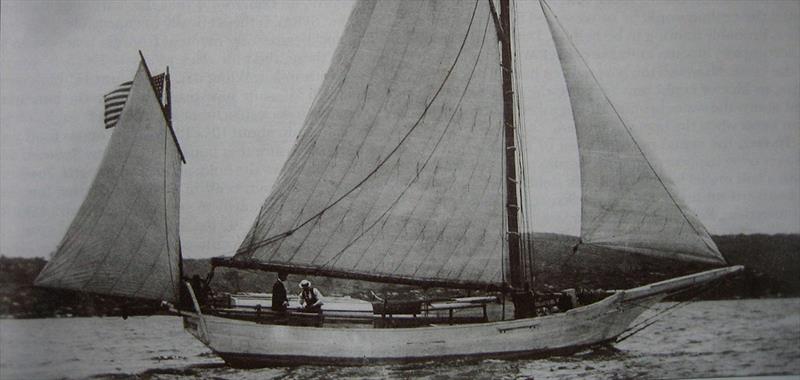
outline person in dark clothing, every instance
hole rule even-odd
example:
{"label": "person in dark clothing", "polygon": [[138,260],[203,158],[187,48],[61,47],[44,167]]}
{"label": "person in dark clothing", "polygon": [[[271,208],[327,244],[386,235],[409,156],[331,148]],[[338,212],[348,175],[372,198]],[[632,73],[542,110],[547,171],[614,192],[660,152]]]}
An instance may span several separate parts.
{"label": "person in dark clothing", "polygon": [[277,279],[273,286],[272,291],[272,310],[281,312],[286,311],[289,304],[287,294],[287,289],[285,283],[288,277],[288,274],[283,272],[278,272]]}
{"label": "person in dark clothing", "polygon": [[205,282],[199,275],[193,275],[190,281],[192,287],[198,302],[199,306],[205,306],[208,301],[208,289]]}

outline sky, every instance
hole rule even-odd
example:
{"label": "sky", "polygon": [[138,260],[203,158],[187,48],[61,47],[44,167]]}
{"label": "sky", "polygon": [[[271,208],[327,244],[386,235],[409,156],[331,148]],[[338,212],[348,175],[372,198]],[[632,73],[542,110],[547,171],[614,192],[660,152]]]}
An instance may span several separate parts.
{"label": "sky", "polygon": [[[56,247],[78,209],[98,168],[110,132],[102,127],[102,95],[134,75],[140,49],[154,72],[169,65],[173,87],[173,125],[187,160],[182,173],[181,235],[184,257],[207,257],[231,254],[244,237],[284,161],[323,78],[353,3],[349,1],[190,2],[186,1],[72,2],[2,1],[0,8],[0,255],[47,258]],[[712,234],[800,232],[800,1],[550,1],[551,6],[621,115],[666,170],[678,192]],[[579,230],[579,172],[574,130],[564,81],[552,42],[537,2],[517,2],[518,65],[527,135],[535,230],[574,234]]]}

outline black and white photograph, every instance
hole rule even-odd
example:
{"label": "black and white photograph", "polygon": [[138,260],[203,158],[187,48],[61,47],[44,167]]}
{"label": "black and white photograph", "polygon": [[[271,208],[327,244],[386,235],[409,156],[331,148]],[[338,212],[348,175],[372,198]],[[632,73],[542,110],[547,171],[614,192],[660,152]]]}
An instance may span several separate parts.
{"label": "black and white photograph", "polygon": [[130,0],[3,0],[0,4],[0,379],[188,380],[193,379],[719,379],[800,380],[800,0]]}

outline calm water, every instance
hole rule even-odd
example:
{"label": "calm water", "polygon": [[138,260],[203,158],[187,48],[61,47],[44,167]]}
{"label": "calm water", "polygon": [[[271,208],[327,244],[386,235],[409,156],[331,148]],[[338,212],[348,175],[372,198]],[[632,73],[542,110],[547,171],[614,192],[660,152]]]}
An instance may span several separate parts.
{"label": "calm water", "polygon": [[[201,344],[182,331],[179,319],[173,317],[91,318],[21,320],[0,320],[0,379],[58,379],[62,378],[139,379],[161,379],[180,380],[204,378],[225,379],[393,378],[566,379],[579,378],[616,379],[639,378],[684,378],[726,376],[800,374],[800,299],[774,299],[769,300],[718,301],[696,302],[675,310],[664,319],[616,346],[616,350],[589,351],[570,356],[536,360],[487,360],[476,362],[431,362],[418,364],[343,368],[306,366],[302,367],[243,370],[227,368]],[[671,304],[659,304],[657,308],[664,308]]]}

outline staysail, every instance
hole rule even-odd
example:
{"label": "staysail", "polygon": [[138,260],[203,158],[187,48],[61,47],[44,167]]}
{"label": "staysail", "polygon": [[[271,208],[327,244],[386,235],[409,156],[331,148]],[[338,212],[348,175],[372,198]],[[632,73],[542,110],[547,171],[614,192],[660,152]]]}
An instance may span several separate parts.
{"label": "staysail", "polygon": [[678,196],[669,180],[659,168],[652,155],[648,154],[619,116],[586,64],[546,4],[541,4],[553,38],[566,82],[576,129],[580,161],[582,196],[581,239],[583,243],[603,246],[620,250],[671,258],[724,265],[724,260],[704,227]]}
{"label": "staysail", "polygon": [[127,100],[116,124],[97,174],[87,196],[55,253],[34,282],[38,286],[68,289],[111,295],[173,301],[177,300],[179,280],[179,192],[182,155],[161,103],[158,99],[146,63],[142,60],[134,77]]}
{"label": "staysail", "polygon": [[255,221],[232,262],[259,264],[263,268],[299,272],[415,283],[494,285],[504,282],[503,179],[503,110],[498,41],[488,2],[477,0],[466,2],[417,1],[413,2],[359,2],[352,12],[330,68],[289,157]]}

